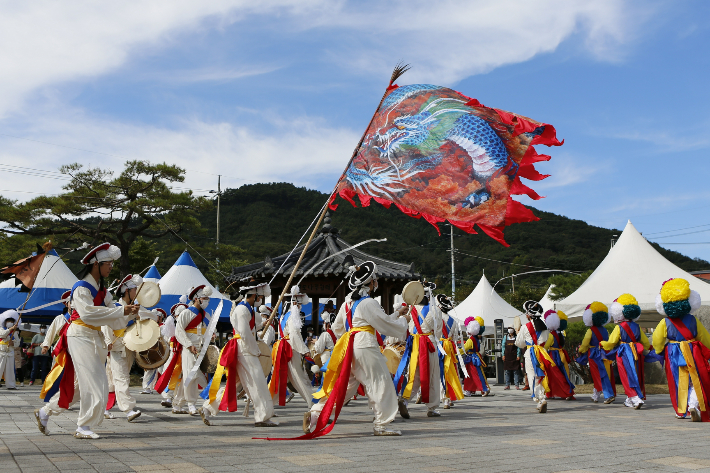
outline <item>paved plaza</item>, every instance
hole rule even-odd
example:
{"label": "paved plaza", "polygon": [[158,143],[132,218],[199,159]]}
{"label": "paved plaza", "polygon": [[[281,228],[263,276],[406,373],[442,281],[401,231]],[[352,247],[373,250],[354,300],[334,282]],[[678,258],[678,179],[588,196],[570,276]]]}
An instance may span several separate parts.
{"label": "paved plaza", "polygon": [[552,401],[547,415],[539,415],[525,392],[493,387],[494,397],[465,398],[448,411],[443,409],[441,418],[427,418],[424,405],[410,406],[411,420],[397,419],[393,426],[403,431],[403,437],[372,437],[371,416],[365,400],[354,401],[344,408],[334,433],[318,440],[273,442],[253,440],[251,436],[290,437],[299,435],[305,404],[298,396],[284,408],[276,408],[281,427],[256,429],[251,418],[247,419],[240,413],[221,413],[212,427],[205,426],[199,417],[173,414],[159,405],[159,395],[136,395],[144,415],[130,425],[124,419],[106,420],[96,431],[103,436],[98,440],[78,440],[73,438],[77,409],[50,419],[50,437],[39,434],[32,411],[43,404],[38,398],[39,387],[23,387],[16,391],[0,390],[0,473],[45,473],[58,470],[72,472],[174,472],[178,473],[244,471],[257,472],[299,471],[390,472],[506,471],[583,472],[682,471],[710,471],[710,424],[675,419],[667,395],[652,395],[640,412],[624,407],[621,401],[609,405],[593,404],[587,395],[580,395],[578,401]]}

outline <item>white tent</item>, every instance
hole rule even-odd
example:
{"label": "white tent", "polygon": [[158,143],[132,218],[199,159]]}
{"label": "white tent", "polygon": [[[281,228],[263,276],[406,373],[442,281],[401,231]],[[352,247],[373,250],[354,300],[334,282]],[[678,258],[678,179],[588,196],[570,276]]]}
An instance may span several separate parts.
{"label": "white tent", "polygon": [[502,319],[505,327],[512,326],[514,317],[520,315],[521,311],[517,310],[500,297],[493,289],[486,277],[483,274],[480,281],[471,293],[464,301],[457,305],[451,313],[459,322],[463,323],[466,318],[479,316],[483,318],[486,327],[491,328],[485,332],[488,334],[493,333],[494,319]]}
{"label": "white tent", "polygon": [[161,276],[155,265],[152,265],[146,273],[142,280],[152,282],[158,283],[160,281],[161,277]]}
{"label": "white tent", "polygon": [[219,298],[226,299],[220,314],[220,319],[224,320],[228,320],[232,305],[227,298],[217,291],[208,281],[197,267],[188,252],[184,251],[176,262],[158,282],[162,294],[160,302],[155,306],[164,309],[168,314],[171,307],[179,301],[180,296],[184,295],[188,295],[190,288],[195,287],[200,285],[204,285],[212,289],[212,298],[205,312],[212,313],[219,303]]}
{"label": "white tent", "polygon": [[554,308],[555,303],[549,296],[554,287],[554,285],[550,285],[542,298],[539,302],[543,308],[543,313],[549,310]]}
{"label": "white tent", "polygon": [[[58,255],[55,250],[50,250],[45,257],[24,310],[29,310],[61,299],[61,294],[70,289],[77,280],[75,276]],[[21,285],[16,285],[14,277],[0,284],[0,312],[10,309],[21,309],[29,293],[19,291]],[[60,314],[64,307],[60,302],[32,312],[28,312],[23,317],[24,322],[39,321],[39,318]]]}
{"label": "white tent", "polygon": [[596,300],[609,305],[619,296],[624,293],[630,293],[637,299],[643,312],[650,314],[655,313],[655,299],[661,288],[663,282],[671,278],[682,278],[688,280],[691,288],[700,294],[703,305],[710,305],[710,285],[676,266],[654,249],[629,221],[619,239],[602,262],[584,283],[575,292],[564,299],[555,303],[555,307],[563,311],[570,317],[581,316],[587,305]]}

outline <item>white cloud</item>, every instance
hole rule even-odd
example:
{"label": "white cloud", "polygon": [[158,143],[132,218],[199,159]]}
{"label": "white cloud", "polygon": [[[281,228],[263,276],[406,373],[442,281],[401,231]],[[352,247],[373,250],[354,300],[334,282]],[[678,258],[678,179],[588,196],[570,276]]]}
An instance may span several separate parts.
{"label": "white cloud", "polygon": [[[473,74],[489,71],[499,66],[528,60],[537,54],[554,51],[562,41],[578,32],[582,34],[588,49],[599,58],[610,59],[617,54],[615,46],[625,41],[633,27],[623,0],[539,0],[532,2],[501,0],[438,1],[422,0],[328,2],[324,0],[273,0],[254,2],[243,0],[215,0],[204,2],[170,0],[106,2],[61,1],[42,0],[31,2],[5,2],[0,17],[0,54],[4,61],[0,80],[0,116],[21,106],[27,95],[38,89],[65,82],[87,80],[115,70],[135,56],[157,55],[165,46],[179,44],[185,32],[235,27],[257,15],[267,15],[292,34],[307,34],[312,30],[326,31],[327,46],[331,59],[350,69],[365,73],[389,71],[399,58],[416,65],[407,79],[449,84]],[[224,80],[241,77],[244,71],[254,71],[253,66],[242,64],[232,70],[220,72],[205,70],[193,80]]]}
{"label": "white cloud", "polygon": [[20,106],[27,94],[39,88],[66,81],[92,78],[113,70],[125,63],[131,55],[148,54],[151,48],[158,49],[174,40],[172,33],[199,28],[209,20],[215,21],[217,25],[229,25],[239,21],[246,15],[281,11],[299,15],[319,5],[322,0],[263,0],[256,2],[244,0],[213,0],[200,2],[185,0],[154,0],[147,2],[132,0],[100,2],[42,0],[30,2],[3,2],[0,18],[0,55],[2,59],[2,73],[0,77],[0,116]]}
{"label": "white cloud", "polygon": [[178,186],[197,190],[198,195],[216,187],[217,174],[223,174],[222,187],[236,187],[247,183],[287,181],[298,185],[327,190],[334,185],[347,163],[353,148],[359,140],[359,134],[348,129],[330,128],[321,120],[306,118],[271,123],[272,135],[266,135],[246,126],[238,126],[224,122],[208,122],[196,119],[186,119],[173,129],[100,120],[75,110],[70,114],[46,116],[33,124],[32,131],[25,133],[24,138],[35,139],[54,145],[0,136],[0,174],[3,178],[2,191],[10,190],[19,191],[14,193],[2,192],[6,197],[24,201],[36,196],[25,192],[58,193],[64,181],[24,174],[8,173],[5,165],[54,171],[61,165],[76,162],[120,171],[126,159],[146,159],[152,162],[165,162],[179,165],[187,170],[187,180]]}

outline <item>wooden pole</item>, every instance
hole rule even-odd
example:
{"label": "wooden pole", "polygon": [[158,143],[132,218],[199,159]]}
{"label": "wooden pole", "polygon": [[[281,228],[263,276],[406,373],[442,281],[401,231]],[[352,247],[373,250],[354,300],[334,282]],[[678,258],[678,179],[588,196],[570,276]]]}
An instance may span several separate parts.
{"label": "wooden pole", "polygon": [[[374,120],[390,90],[394,82],[409,69],[409,65],[398,64],[395,68],[390,79],[389,84],[380,101],[370,121],[356,147],[341,176],[333,190],[330,194],[327,202],[330,202],[337,189],[338,184],[357,155],[362,144]],[[276,304],[272,304],[272,312],[270,317],[264,326],[267,327],[271,324],[277,312],[278,308],[282,302],[290,286],[310,244],[321,225],[328,208],[327,203],[322,210],[319,218],[307,242],[282,291]]]}

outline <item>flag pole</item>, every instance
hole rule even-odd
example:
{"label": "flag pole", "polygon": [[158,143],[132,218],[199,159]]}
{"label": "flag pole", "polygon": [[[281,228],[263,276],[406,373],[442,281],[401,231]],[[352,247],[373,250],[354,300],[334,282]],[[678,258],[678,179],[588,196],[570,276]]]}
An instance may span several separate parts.
{"label": "flag pole", "polygon": [[279,307],[286,295],[304,257],[315,235],[319,229],[326,213],[328,209],[328,205],[336,192],[339,181],[340,182],[358,153],[375,118],[388,94],[391,90],[394,83],[400,76],[410,69],[409,64],[398,63],[393,71],[388,86],[362,136],[354,150],[340,178],[331,192],[328,198],[327,204],[322,209],[318,220],[313,229],[282,291],[276,304],[272,304],[272,311],[270,317],[262,327],[266,327],[271,324],[277,312]]}

